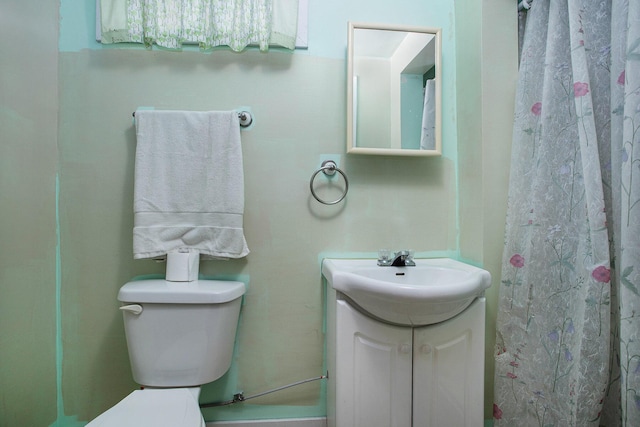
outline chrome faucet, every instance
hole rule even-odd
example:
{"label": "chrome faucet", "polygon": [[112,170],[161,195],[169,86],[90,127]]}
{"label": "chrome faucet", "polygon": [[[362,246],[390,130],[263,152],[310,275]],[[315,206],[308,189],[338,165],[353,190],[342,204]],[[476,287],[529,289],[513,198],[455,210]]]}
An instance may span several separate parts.
{"label": "chrome faucet", "polygon": [[392,257],[381,257],[378,261],[378,266],[394,266],[398,267],[415,266],[415,262],[413,260],[413,255],[412,251],[404,250],[400,250],[402,251],[395,252]]}

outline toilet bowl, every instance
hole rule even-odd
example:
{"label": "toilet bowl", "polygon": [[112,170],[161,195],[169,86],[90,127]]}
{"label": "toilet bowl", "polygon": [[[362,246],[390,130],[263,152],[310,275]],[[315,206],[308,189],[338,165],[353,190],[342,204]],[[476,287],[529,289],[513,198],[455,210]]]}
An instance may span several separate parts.
{"label": "toilet bowl", "polygon": [[242,297],[245,291],[245,283],[232,281],[200,280],[188,282],[173,282],[154,279],[128,282],[119,291],[118,298],[121,302],[130,361],[134,380],[145,388],[134,391],[117,404],[90,422],[87,427],[204,427],[205,423],[200,411],[198,400],[201,385],[214,381],[224,375],[231,365],[236,331]]}

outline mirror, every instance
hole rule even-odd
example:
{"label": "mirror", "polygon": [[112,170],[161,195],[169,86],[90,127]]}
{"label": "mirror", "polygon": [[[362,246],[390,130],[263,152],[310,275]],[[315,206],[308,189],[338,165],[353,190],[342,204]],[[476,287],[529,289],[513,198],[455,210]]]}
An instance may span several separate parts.
{"label": "mirror", "polygon": [[357,154],[421,156],[436,156],[441,154],[441,29],[349,22],[348,34],[347,117],[347,152]]}

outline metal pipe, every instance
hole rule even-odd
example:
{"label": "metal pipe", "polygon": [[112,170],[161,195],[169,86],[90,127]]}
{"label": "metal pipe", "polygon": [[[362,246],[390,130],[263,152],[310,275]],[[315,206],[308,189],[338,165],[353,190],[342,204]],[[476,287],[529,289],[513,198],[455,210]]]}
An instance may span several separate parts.
{"label": "metal pipe", "polygon": [[217,407],[221,406],[225,406],[241,402],[279,391],[296,386],[304,384],[310,382],[329,378],[328,372],[328,374],[317,377],[307,379],[276,388],[253,395],[245,397],[242,392],[234,395],[232,400],[217,402],[200,404],[201,408]]}

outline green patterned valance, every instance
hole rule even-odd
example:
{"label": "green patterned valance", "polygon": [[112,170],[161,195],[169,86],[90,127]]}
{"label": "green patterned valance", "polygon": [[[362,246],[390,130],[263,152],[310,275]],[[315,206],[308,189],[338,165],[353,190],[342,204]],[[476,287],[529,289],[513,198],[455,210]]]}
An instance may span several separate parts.
{"label": "green patterned valance", "polygon": [[198,44],[202,50],[218,46],[227,46],[236,51],[241,51],[249,45],[256,45],[263,51],[268,50],[269,45],[274,43],[292,49],[294,48],[297,28],[297,0],[101,0],[102,43],[142,43],[151,48],[152,44],[173,49],[180,49],[183,43],[191,43]]}

